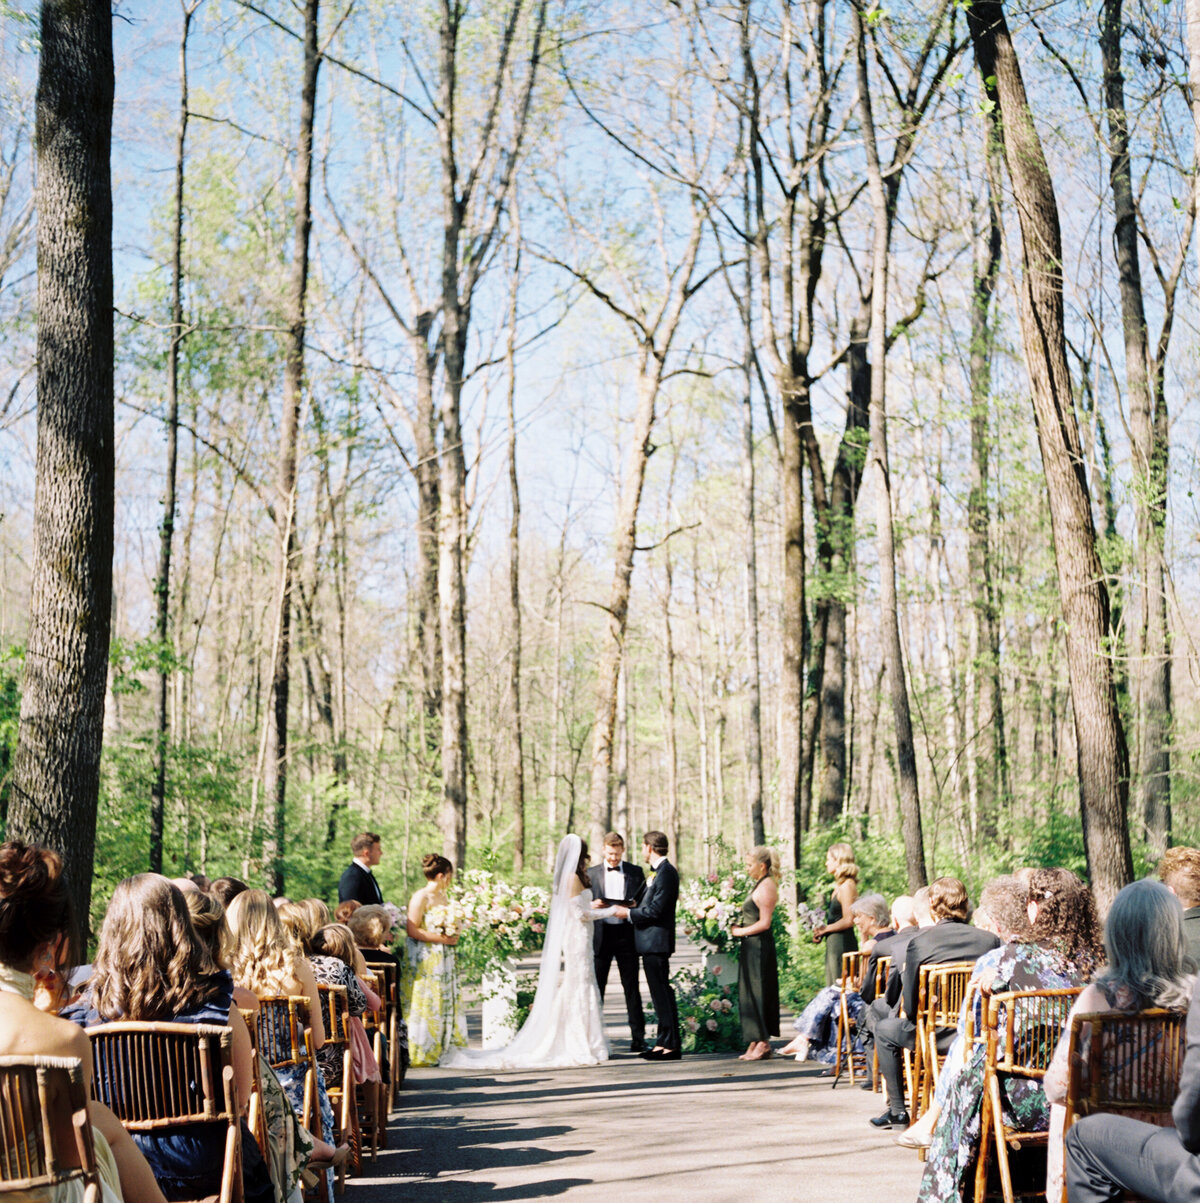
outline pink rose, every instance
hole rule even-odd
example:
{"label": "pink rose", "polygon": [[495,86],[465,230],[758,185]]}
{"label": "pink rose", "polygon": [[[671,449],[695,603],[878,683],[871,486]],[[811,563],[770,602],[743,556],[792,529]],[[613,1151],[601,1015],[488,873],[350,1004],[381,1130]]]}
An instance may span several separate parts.
{"label": "pink rose", "polygon": [[718,1024],[716,1020],[711,1018],[706,1021],[706,1028],[711,1032],[715,1032],[718,1028]]}

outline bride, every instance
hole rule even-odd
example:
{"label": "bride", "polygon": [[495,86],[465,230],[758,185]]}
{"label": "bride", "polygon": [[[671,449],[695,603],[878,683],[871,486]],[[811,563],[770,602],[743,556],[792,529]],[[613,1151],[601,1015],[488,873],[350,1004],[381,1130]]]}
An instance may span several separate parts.
{"label": "bride", "polygon": [[603,1028],[600,996],[595,976],[591,923],[611,916],[614,907],[592,909],[592,892],[586,874],[588,857],[587,844],[577,835],[569,834],[560,842],[555,866],[552,897],[535,998],[527,1020],[507,1046],[490,1050],[452,1049],[442,1059],[440,1065],[470,1069],[551,1068],[591,1065],[609,1060],[609,1049]]}

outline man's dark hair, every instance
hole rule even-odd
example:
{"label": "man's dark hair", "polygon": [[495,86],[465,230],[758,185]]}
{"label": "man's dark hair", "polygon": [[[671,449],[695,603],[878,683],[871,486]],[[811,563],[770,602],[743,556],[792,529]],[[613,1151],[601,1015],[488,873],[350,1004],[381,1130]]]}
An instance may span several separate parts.
{"label": "man's dark hair", "polygon": [[374,845],[381,842],[381,834],[369,831],[364,831],[354,836],[351,842],[351,850],[354,856],[358,856],[366,852]]}
{"label": "man's dark hair", "polygon": [[645,843],[655,855],[662,856],[666,856],[669,848],[669,844],[667,836],[662,831],[650,831],[645,833],[643,838]]}

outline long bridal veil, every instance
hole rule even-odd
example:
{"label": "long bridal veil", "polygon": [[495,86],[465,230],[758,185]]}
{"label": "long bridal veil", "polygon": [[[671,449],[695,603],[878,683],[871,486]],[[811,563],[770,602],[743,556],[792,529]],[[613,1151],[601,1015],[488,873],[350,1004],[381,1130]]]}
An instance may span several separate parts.
{"label": "long bridal veil", "polygon": [[560,843],[556,857],[551,901],[534,1002],[526,1021],[509,1044],[501,1048],[482,1050],[456,1048],[439,1063],[445,1066],[460,1066],[468,1068],[502,1068],[531,1062],[553,1042],[555,1000],[561,987],[563,948],[568,920],[571,916],[571,884],[580,859],[583,843],[578,835],[568,834]]}

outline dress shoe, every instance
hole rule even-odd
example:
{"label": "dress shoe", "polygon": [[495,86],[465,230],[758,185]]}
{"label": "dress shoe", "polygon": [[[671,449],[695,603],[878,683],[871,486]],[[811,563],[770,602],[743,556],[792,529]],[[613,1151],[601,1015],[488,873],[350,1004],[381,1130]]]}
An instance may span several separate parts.
{"label": "dress shoe", "polygon": [[642,1058],[652,1061],[669,1061],[681,1059],[681,1051],[677,1049],[673,1050],[654,1049],[642,1054]]}
{"label": "dress shoe", "polygon": [[874,1083],[869,1079],[861,1085],[860,1088],[865,1091],[874,1091]]}
{"label": "dress shoe", "polygon": [[646,1051],[646,1046],[643,1039],[633,1039],[630,1044],[630,1053],[642,1053]]}
{"label": "dress shoe", "polygon": [[931,1136],[915,1134],[906,1131],[894,1138],[896,1144],[902,1147],[916,1149],[927,1149],[931,1146],[932,1140]]}
{"label": "dress shoe", "polygon": [[903,1111],[897,1113],[889,1110],[876,1118],[872,1118],[869,1122],[873,1127],[880,1129],[905,1128],[909,1127],[911,1123],[908,1113]]}

